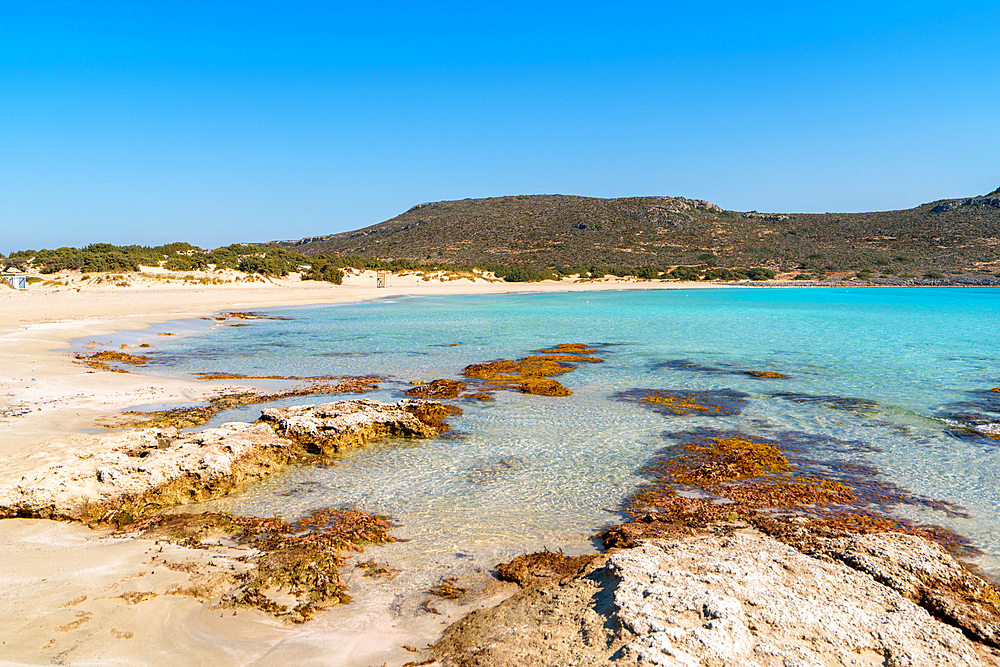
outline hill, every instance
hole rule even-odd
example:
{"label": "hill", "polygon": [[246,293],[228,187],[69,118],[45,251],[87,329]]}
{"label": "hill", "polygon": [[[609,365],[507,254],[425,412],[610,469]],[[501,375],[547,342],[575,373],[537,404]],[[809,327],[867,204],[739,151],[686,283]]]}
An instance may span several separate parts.
{"label": "hill", "polygon": [[993,274],[1000,271],[1000,188],[989,195],[955,200],[940,200],[905,210],[863,213],[779,214],[728,211],[708,202],[677,197],[642,197],[607,199],[557,195],[512,196],[419,204],[397,217],[357,231],[279,242],[282,247],[309,255],[340,255],[482,266],[518,264],[539,268],[555,266],[667,266],[704,264],[824,272],[867,270],[889,275],[932,271],[953,274]]}

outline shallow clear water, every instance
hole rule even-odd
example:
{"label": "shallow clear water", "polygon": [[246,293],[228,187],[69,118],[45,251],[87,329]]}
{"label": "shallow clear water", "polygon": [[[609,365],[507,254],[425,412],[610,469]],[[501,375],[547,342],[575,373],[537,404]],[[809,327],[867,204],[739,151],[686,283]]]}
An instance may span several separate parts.
{"label": "shallow clear water", "polygon": [[[451,420],[452,433],[430,441],[389,441],[345,454],[336,466],[290,468],[239,495],[206,505],[244,513],[296,516],[316,507],[346,504],[395,516],[402,523],[396,534],[412,541],[383,548],[376,557],[426,566],[466,559],[476,562],[537,548],[587,550],[594,531],[617,518],[616,508],[641,480],[637,471],[652,454],[670,443],[669,434],[698,428],[735,429],[765,437],[788,431],[833,438],[810,440],[814,457],[870,465],[885,479],[916,493],[964,506],[972,518],[951,518],[937,511],[908,506],[900,515],[942,525],[968,536],[987,554],[978,562],[995,579],[1000,572],[1000,441],[955,432],[942,417],[953,412],[980,411],[1000,422],[1000,395],[987,390],[1000,384],[1000,289],[818,289],[799,288],[623,291],[397,299],[355,305],[270,311],[292,320],[257,321],[241,327],[219,325],[181,337],[156,337],[150,351],[164,362],[154,373],[221,371],[258,375],[383,375],[390,381],[369,398],[396,400],[413,379],[458,378],[464,365],[500,358],[517,358],[560,342],[599,344],[604,364],[585,364],[558,378],[574,395],[560,398],[501,392],[493,403],[461,402],[464,414]],[[726,417],[666,416],[611,398],[618,391],[633,389],[734,389],[750,395],[742,413]],[[256,419],[261,405],[221,414],[215,422]],[[734,372],[743,369],[779,371],[788,379],[760,380]],[[284,405],[323,402],[320,396],[285,400]],[[873,403],[844,403],[841,398],[864,399]]]}

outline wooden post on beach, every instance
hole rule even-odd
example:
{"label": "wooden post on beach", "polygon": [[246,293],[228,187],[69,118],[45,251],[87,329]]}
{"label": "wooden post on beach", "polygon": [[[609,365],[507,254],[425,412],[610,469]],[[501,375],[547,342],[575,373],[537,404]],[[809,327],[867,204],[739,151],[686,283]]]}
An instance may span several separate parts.
{"label": "wooden post on beach", "polygon": [[386,288],[386,279],[388,272],[387,270],[377,270],[377,288]]}

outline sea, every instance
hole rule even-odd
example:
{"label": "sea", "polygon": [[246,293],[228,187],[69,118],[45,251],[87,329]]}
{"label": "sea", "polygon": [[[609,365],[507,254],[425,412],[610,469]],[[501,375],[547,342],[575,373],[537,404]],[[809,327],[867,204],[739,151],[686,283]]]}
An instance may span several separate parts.
{"label": "sea", "polygon": [[[145,337],[155,361],[146,372],[185,377],[212,371],[260,376],[380,376],[380,389],[362,397],[395,402],[415,383],[441,378],[460,379],[464,366],[499,359],[516,359],[561,343],[587,343],[604,363],[584,363],[557,378],[573,395],[555,398],[500,390],[493,401],[457,400],[463,414],[450,418],[451,430],[431,440],[388,440],[344,453],[330,466],[295,465],[233,496],[184,508],[188,511],[217,510],[294,519],[316,508],[348,506],[395,518],[397,543],[368,549],[367,554],[402,571],[397,587],[421,588],[433,579],[487,569],[512,556],[544,548],[567,553],[596,552],[601,528],[623,520],[622,503],[644,483],[643,465],[690,433],[733,432],[795,444],[798,458],[862,475],[919,500],[887,508],[891,516],[947,528],[969,539],[981,553],[970,561],[994,581],[1000,580],[1000,442],[968,427],[1000,420],[1000,357],[1000,290],[991,288],[758,288],[670,289],[390,298],[356,304],[259,310],[270,319],[164,325],[184,335]],[[634,390],[705,391],[741,397],[736,414],[663,414],[622,398]],[[222,412],[209,425],[257,419],[263,404]],[[311,396],[280,400],[275,405],[311,404],[346,398]],[[760,378],[740,371],[780,372],[785,378]]]}

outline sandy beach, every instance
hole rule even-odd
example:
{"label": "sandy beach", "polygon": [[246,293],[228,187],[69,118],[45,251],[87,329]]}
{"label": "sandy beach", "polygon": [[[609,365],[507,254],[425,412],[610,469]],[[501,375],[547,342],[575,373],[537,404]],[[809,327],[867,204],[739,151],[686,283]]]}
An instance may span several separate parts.
{"label": "sandy beach", "polygon": [[[183,653],[185,664],[286,664],[399,665],[414,658],[401,646],[431,642],[446,624],[442,617],[400,620],[380,616],[380,611],[347,605],[300,626],[287,626],[257,611],[221,611],[190,597],[164,594],[193,582],[195,566],[239,567],[226,553],[112,537],[75,524],[34,519],[0,520],[0,558],[5,564],[0,580],[1,664],[71,663],[76,664],[161,664]],[[33,285],[28,291],[0,290],[0,486],[17,481],[29,471],[56,463],[95,444],[95,421],[134,405],[196,402],[217,391],[238,387],[231,382],[202,382],[96,370],[74,362],[69,341],[84,338],[107,344],[116,332],[127,332],[134,344],[170,329],[170,323],[227,310],[243,311],[276,306],[347,303],[386,297],[538,291],[696,287],[624,280],[576,282],[510,283],[390,275],[387,288],[378,289],[374,272],[347,275],[342,286],[291,278],[261,282],[218,285],[177,284],[132,277],[128,287],[85,285],[69,274],[61,279],[69,284]],[[513,589],[485,590],[476,604],[495,603]],[[440,609],[452,620],[474,607],[445,603]]]}

